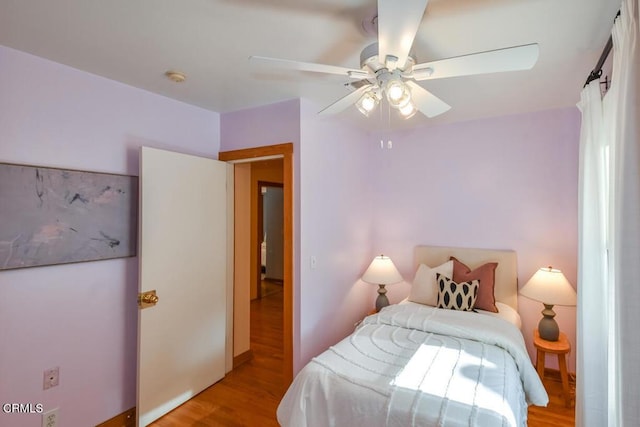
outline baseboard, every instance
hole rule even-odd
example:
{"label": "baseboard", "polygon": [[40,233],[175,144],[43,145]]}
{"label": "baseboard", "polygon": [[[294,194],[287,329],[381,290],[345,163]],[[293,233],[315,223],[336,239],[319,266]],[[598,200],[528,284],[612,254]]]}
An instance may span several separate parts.
{"label": "baseboard", "polygon": [[253,353],[251,349],[249,349],[249,350],[234,357],[233,362],[233,367],[234,369],[243,364],[247,362],[253,358]]}
{"label": "baseboard", "polygon": [[134,407],[96,426],[97,427],[136,427],[136,408]]}

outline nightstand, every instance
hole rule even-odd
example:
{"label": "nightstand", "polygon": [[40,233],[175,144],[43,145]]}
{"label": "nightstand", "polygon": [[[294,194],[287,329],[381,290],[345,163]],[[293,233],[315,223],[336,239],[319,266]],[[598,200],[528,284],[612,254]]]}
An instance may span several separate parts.
{"label": "nightstand", "polygon": [[[364,316],[367,317],[369,316],[377,313],[377,312],[375,308],[373,309]],[[357,321],[354,325],[354,327],[356,327],[360,325],[364,319],[364,318],[362,319]]]}
{"label": "nightstand", "polygon": [[558,354],[558,362],[562,384],[563,392],[565,399],[565,406],[570,407],[571,405],[571,401],[566,360],[566,355],[571,351],[571,346],[565,334],[560,332],[558,341],[548,341],[540,338],[538,330],[534,329],[534,344],[537,350],[537,358],[536,365],[537,371],[541,379],[544,379],[545,363],[545,357],[546,353]]}

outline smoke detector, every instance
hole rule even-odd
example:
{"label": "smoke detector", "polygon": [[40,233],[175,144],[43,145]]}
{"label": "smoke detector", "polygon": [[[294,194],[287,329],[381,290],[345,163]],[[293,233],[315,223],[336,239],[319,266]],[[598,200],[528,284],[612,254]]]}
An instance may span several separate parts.
{"label": "smoke detector", "polygon": [[170,70],[170,71],[165,72],[165,76],[175,83],[180,83],[185,81],[186,80],[186,76],[184,73],[177,71]]}

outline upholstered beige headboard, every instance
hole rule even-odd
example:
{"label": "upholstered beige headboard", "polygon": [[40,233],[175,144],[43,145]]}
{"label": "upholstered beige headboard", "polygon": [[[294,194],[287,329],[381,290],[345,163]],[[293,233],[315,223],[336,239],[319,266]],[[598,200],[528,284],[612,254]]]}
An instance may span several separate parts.
{"label": "upholstered beige headboard", "polygon": [[430,267],[435,267],[449,260],[450,256],[455,257],[472,269],[488,262],[497,262],[494,293],[497,301],[504,303],[517,310],[517,294],[518,290],[517,277],[517,261],[516,252],[509,250],[500,250],[461,248],[430,246],[416,246],[414,253],[414,267],[418,267],[422,263]]}

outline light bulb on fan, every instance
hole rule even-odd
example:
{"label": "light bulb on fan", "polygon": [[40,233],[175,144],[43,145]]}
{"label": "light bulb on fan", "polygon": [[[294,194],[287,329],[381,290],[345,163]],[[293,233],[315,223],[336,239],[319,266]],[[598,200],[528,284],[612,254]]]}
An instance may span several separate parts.
{"label": "light bulb on fan", "polygon": [[401,82],[395,81],[391,81],[387,87],[387,96],[390,102],[397,102],[401,99],[404,94],[404,86]]}
{"label": "light bulb on fan", "polygon": [[363,115],[368,116],[370,112],[374,109],[378,102],[378,98],[376,96],[374,92],[368,91],[362,96],[356,104],[356,106]]}
{"label": "light bulb on fan", "polygon": [[399,108],[399,112],[403,117],[403,119],[407,119],[415,115],[417,111],[413,103],[409,101],[403,106]]}
{"label": "light bulb on fan", "polygon": [[409,89],[402,81],[398,80],[390,80],[387,84],[385,88],[387,99],[389,103],[392,107],[397,109],[401,108],[405,106],[410,102],[411,96]]}
{"label": "light bulb on fan", "polygon": [[363,100],[362,101],[362,107],[367,111],[371,111],[375,106],[375,100],[370,96],[365,96]]}

